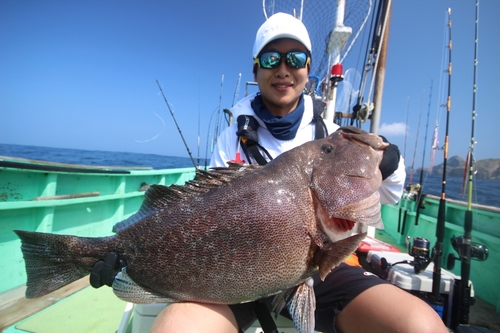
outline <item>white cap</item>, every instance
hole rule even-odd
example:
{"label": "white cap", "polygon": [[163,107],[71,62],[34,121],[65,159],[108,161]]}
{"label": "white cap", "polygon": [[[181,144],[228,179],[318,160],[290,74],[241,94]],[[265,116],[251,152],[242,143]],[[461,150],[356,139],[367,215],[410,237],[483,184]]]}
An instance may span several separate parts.
{"label": "white cap", "polygon": [[266,45],[271,41],[282,38],[290,38],[298,41],[304,45],[310,53],[311,51],[311,41],[307,30],[303,23],[298,19],[288,14],[279,12],[273,15],[263,23],[257,32],[253,50],[253,58],[255,59]]}

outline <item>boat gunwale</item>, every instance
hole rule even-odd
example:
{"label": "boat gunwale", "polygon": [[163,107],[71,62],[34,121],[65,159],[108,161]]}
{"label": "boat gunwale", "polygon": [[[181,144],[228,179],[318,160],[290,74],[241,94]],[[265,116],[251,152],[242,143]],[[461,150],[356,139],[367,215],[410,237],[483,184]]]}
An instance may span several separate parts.
{"label": "boat gunwale", "polygon": [[4,156],[0,155],[0,169],[36,172],[52,172],[61,173],[84,174],[105,174],[123,176],[121,175],[164,174],[167,169],[169,173],[174,173],[191,169],[195,170],[195,167],[172,168],[154,169],[153,167],[133,166],[100,166],[77,164],[71,164],[63,163],[12,157]]}
{"label": "boat gunwale", "polygon": [[[473,202],[471,206],[473,210],[478,210],[496,213],[500,214],[500,207],[485,205],[474,203]],[[448,198],[446,198],[446,203],[449,204],[455,205],[467,208],[467,202]],[[423,194],[423,196],[422,200],[430,199],[438,202],[440,201],[440,197],[434,195],[428,194]]]}

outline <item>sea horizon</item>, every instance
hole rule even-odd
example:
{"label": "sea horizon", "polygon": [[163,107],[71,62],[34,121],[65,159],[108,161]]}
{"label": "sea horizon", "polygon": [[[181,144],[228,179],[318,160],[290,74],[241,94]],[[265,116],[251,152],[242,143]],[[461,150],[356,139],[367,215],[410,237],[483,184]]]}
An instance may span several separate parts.
{"label": "sea horizon", "polygon": [[[188,157],[180,157],[164,155],[144,153],[118,152],[69,148],[60,148],[28,145],[0,144],[0,155],[28,159],[70,164],[77,164],[95,166],[114,166],[147,167],[155,169],[163,169],[193,167],[193,161]],[[500,207],[500,196],[491,195],[500,193],[500,181],[496,180],[476,179],[473,184],[473,203],[491,206]],[[422,185],[423,193],[440,196],[442,189],[442,174],[424,174]],[[466,198],[462,196],[463,179],[458,177],[447,176],[446,194],[447,198],[465,202]],[[209,160],[194,158],[195,164],[202,167],[208,165]],[[412,184],[418,183],[421,178],[414,174],[412,180]],[[406,185],[410,183],[410,175],[407,171]]]}

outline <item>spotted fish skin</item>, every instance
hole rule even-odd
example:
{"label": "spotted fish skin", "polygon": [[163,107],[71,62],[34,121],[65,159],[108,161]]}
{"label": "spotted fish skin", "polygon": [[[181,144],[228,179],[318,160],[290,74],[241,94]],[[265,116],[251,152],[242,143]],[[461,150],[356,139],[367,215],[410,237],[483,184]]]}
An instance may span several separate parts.
{"label": "spotted fish skin", "polygon": [[122,274],[118,275],[113,287],[119,298],[137,303],[192,301],[225,304],[241,303],[280,293],[299,286],[318,270],[323,278],[358,246],[364,235],[350,236],[352,227],[356,223],[381,226],[379,197],[377,190],[382,182],[378,167],[386,144],[379,137],[352,127],[343,127],[326,138],[309,142],[282,154],[263,167],[234,165],[209,171],[198,171],[195,179],[182,186],[169,186],[153,185],[147,190],[142,207],[136,214],[115,226],[116,235],[102,238],[87,238],[15,230],[21,239],[28,277],[26,296],[30,298],[42,296],[89,273],[93,264],[111,251],[116,252],[128,262]]}

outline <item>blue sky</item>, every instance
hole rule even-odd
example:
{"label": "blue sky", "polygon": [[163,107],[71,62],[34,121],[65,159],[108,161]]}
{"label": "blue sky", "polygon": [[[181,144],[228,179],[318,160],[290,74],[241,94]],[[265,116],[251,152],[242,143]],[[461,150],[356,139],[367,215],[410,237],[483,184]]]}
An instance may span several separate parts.
{"label": "blue sky", "polygon": [[[256,31],[264,19],[260,0],[176,1],[38,1],[0,0],[0,143],[98,150],[152,153],[173,156],[188,156],[176,127],[155,82],[159,80],[193,156],[206,157],[207,140],[212,140],[218,110],[231,107],[235,94],[239,99],[245,95],[245,82],[253,80],[251,52]],[[450,118],[450,156],[459,155],[464,158],[470,144],[472,100],[475,1],[471,0],[395,0],[393,6],[380,132],[399,146],[410,167],[415,149],[419,114],[421,119],[415,167],[420,166],[428,110],[430,114],[427,143],[430,148],[434,124],[438,121],[440,128],[440,142],[444,141],[446,111],[438,105],[445,103],[443,73],[446,51],[446,9],[452,8],[453,69],[451,89],[452,99]],[[497,16],[500,11],[500,0],[482,0],[480,4],[476,136],[475,159],[499,158],[497,101],[500,73],[498,63],[500,26]],[[359,53],[352,51],[344,64],[345,70],[358,63]],[[442,150],[436,153],[437,163],[442,162]],[[241,72],[240,90],[236,91],[236,83]],[[429,102],[431,81],[433,81],[432,98]],[[407,135],[404,130],[409,109]],[[362,128],[370,129],[367,122]]]}

